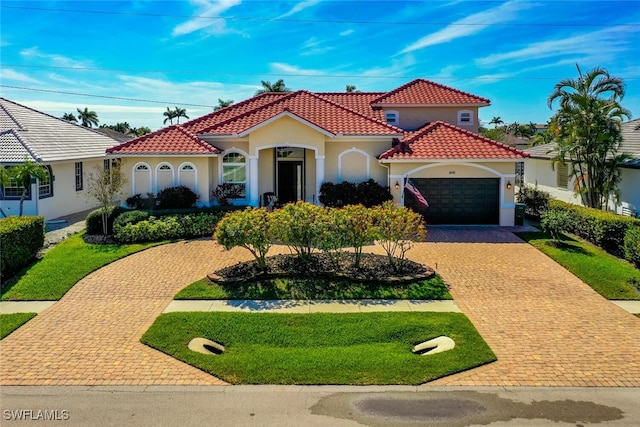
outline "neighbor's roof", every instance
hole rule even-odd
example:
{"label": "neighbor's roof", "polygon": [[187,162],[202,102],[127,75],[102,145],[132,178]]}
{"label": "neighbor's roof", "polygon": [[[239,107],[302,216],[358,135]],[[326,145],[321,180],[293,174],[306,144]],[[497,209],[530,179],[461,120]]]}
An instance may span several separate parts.
{"label": "neighbor's roof", "polygon": [[393,160],[427,160],[442,159],[507,160],[523,159],[530,156],[523,151],[495,141],[441,121],[436,121],[420,130],[408,135],[396,145],[379,156],[380,159]]}
{"label": "neighbor's roof", "polygon": [[0,97],[0,163],[19,163],[27,160],[45,162],[103,157],[106,149],[116,145],[117,141],[92,130],[63,120]]}
{"label": "neighbor's roof", "polygon": [[108,154],[171,155],[212,154],[217,154],[221,152],[219,149],[202,140],[195,135],[187,131],[180,125],[173,125],[155,132],[147,134],[139,138],[129,141],[107,150]]}
{"label": "neighbor's roof", "polygon": [[429,105],[470,105],[483,106],[490,105],[490,100],[465,92],[436,83],[422,79],[416,79],[398,88],[380,96],[370,102],[374,105],[391,105],[406,104]]}
{"label": "neighbor's roof", "polygon": [[535,146],[524,150],[525,152],[529,153],[532,158],[545,159],[550,159],[556,155],[552,152],[557,149],[557,142],[550,142],[545,144]]}

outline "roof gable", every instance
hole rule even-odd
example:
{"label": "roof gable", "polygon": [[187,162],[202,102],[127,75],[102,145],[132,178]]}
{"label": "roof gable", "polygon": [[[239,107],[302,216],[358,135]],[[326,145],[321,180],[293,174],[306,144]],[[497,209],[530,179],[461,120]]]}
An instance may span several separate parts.
{"label": "roof gable", "polygon": [[485,106],[490,105],[490,100],[446,86],[423,79],[416,79],[376,98],[371,101],[372,106],[396,105],[409,104],[406,106],[415,105],[470,105]]}
{"label": "roof gable", "polygon": [[182,125],[173,125],[154,132],[153,132],[111,148],[106,151],[111,154],[163,155],[183,155],[206,154],[217,154],[222,151],[209,144],[183,128]]}
{"label": "roof gable", "polygon": [[395,146],[379,156],[380,159],[395,160],[437,160],[452,159],[465,160],[469,159],[478,160],[491,160],[522,159],[530,156],[527,153],[441,121],[435,121],[422,129],[408,135]]}

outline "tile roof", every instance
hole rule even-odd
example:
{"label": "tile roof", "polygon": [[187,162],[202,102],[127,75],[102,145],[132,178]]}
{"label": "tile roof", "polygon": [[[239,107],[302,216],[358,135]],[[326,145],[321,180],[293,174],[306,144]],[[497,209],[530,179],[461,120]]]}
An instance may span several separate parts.
{"label": "tile roof", "polygon": [[209,154],[217,154],[221,152],[219,149],[202,140],[192,133],[187,131],[180,125],[173,125],[132,140],[106,150],[108,154],[113,154],[178,155]]}
{"label": "tile roof", "polygon": [[417,160],[456,159],[492,160],[503,159],[522,159],[530,156],[527,153],[441,121],[436,121],[423,128],[408,135],[396,145],[379,156],[380,159],[395,160]]}
{"label": "tile roof", "polygon": [[491,100],[423,79],[416,79],[398,88],[384,94],[370,101],[372,105],[388,105],[407,104],[430,105],[474,105],[483,106],[490,105]]}
{"label": "tile roof", "polygon": [[0,162],[21,162],[25,160],[25,153],[28,160],[46,162],[103,157],[106,149],[116,145],[116,141],[91,129],[74,124],[0,97],[0,125],[1,139]]}

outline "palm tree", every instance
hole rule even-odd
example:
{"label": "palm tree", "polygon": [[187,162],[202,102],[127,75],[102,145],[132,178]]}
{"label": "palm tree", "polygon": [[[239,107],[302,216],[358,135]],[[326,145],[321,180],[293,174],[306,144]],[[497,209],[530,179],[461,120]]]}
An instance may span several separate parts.
{"label": "palm tree", "polygon": [[619,104],[625,93],[625,87],[622,79],[610,75],[606,69],[597,67],[583,74],[577,65],[578,79],[564,79],[557,83],[547,101],[550,109],[557,100],[559,107],[553,118],[559,130],[558,147],[552,160],[552,166],[559,164],[569,164],[571,173],[576,179],[575,191],[581,195],[584,203],[591,208],[604,209],[611,197],[618,200],[620,176],[619,164],[629,156],[618,153],[622,140],[621,131],[621,124],[624,119],[629,117],[630,113]]}
{"label": "palm tree", "polygon": [[176,106],[174,110],[175,116],[176,120],[177,118],[177,123],[179,124],[180,117],[185,117],[183,118],[189,119],[189,116],[187,116],[186,111],[186,109],[182,108],[180,108]]}
{"label": "palm tree", "polygon": [[23,212],[23,204],[30,188],[32,179],[36,178],[42,181],[49,178],[49,172],[42,164],[30,161],[31,160],[25,160],[25,162],[9,169],[8,175],[24,188],[21,197],[19,207],[19,216],[22,216]]}
{"label": "palm tree", "polygon": [[292,89],[287,88],[285,83],[282,78],[272,84],[268,81],[261,81],[262,87],[264,87],[256,92],[256,96],[263,93],[274,92],[290,92]]}
{"label": "palm tree", "polygon": [[346,85],[345,89],[347,93],[356,93],[361,91],[357,90],[355,85]]}
{"label": "palm tree", "polygon": [[172,126],[173,122],[173,119],[176,118],[175,111],[167,107],[165,113],[164,111],[163,116],[165,116],[164,122],[163,122],[165,125],[168,120]]}
{"label": "palm tree", "polygon": [[505,122],[498,116],[494,116],[490,122],[489,123],[489,124],[493,124],[495,129],[499,124],[503,124]]}
{"label": "palm tree", "polygon": [[70,113],[64,113],[62,117],[60,117],[64,120],[71,122],[77,123],[77,118],[74,114]]}
{"label": "palm tree", "polygon": [[78,114],[78,118],[81,122],[82,126],[91,128],[94,124],[97,126],[99,122],[97,114],[95,111],[90,111],[86,106],[84,110],[77,109]]}
{"label": "palm tree", "polygon": [[218,99],[218,106],[216,106],[214,107],[214,111],[218,111],[231,105],[235,102],[234,101],[230,99],[226,100]]}
{"label": "palm tree", "polygon": [[132,129],[133,133],[137,136],[142,136],[152,132],[152,131],[149,127],[143,126],[140,127]]}

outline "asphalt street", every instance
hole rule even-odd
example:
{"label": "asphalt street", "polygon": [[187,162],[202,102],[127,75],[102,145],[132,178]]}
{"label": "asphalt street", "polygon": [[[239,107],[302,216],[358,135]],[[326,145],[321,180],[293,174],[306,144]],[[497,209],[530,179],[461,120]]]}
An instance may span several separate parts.
{"label": "asphalt street", "polygon": [[421,425],[450,427],[465,426],[581,426],[596,424],[607,426],[640,426],[640,388],[571,388],[519,387],[515,388],[491,387],[410,387],[402,386],[380,387],[318,386],[234,386],[178,387],[156,386],[87,387],[73,386],[57,387],[5,386],[0,389],[1,426],[8,426],[183,426],[415,426]]}

